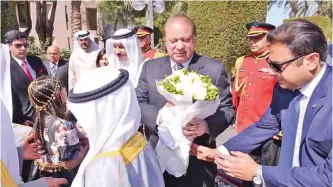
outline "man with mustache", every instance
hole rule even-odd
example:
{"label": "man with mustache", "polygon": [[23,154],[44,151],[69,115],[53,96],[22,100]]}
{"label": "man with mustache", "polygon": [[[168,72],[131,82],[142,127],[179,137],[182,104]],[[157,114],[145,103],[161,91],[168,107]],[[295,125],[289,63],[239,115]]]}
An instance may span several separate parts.
{"label": "man with mustache", "polygon": [[144,62],[152,59],[161,57],[165,56],[165,54],[157,51],[157,50],[151,47],[151,34],[155,31],[151,28],[146,26],[139,26],[135,28],[136,32],[136,34],[140,42],[140,46],[142,51],[143,56],[143,60]]}
{"label": "man with mustache", "polygon": [[71,90],[74,86],[76,82],[79,78],[81,76],[86,72],[94,68],[96,68],[96,60],[99,50],[100,50],[98,45],[94,41],[93,35],[88,31],[84,30],[83,30],[74,34],[74,48],[73,52],[70,57],[69,61],[68,82],[68,89]]}
{"label": "man with mustache", "polygon": [[[268,33],[276,27],[273,25],[261,22],[251,22],[245,25],[248,30],[247,38],[248,37],[251,54],[238,58],[236,62],[236,73],[233,90],[232,89],[233,97],[233,103],[237,111],[235,125],[238,133],[239,133],[258,120],[264,114],[270,103],[272,98],[273,88],[276,82],[274,75],[271,71],[266,60],[269,56],[268,43],[266,38]],[[256,160],[256,162],[266,165],[273,165],[277,164],[276,151],[278,149],[280,142],[276,140],[275,141],[271,140],[262,147],[260,147],[251,153],[252,158]],[[252,186],[251,181],[248,185],[244,180],[244,185]]]}

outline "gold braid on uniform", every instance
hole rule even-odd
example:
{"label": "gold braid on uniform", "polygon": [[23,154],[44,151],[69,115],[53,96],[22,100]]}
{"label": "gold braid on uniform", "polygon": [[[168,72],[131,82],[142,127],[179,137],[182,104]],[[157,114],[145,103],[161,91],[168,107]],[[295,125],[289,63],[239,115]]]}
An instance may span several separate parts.
{"label": "gold braid on uniform", "polygon": [[151,50],[151,47],[148,48],[142,52],[144,53],[149,52],[147,51]]}

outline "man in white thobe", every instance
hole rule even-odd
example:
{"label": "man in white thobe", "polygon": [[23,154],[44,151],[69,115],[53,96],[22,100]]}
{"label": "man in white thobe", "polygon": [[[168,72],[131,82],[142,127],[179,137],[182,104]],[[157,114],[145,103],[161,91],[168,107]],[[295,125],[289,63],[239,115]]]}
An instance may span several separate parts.
{"label": "man in white thobe", "polygon": [[74,49],[70,57],[69,61],[68,82],[68,89],[71,90],[74,86],[77,80],[84,74],[92,69],[96,68],[96,61],[99,50],[100,50],[98,46],[94,41],[93,35],[88,31],[84,30],[83,30],[74,34]]}
{"label": "man in white thobe", "polygon": [[141,113],[139,105],[136,98],[136,94],[131,81],[129,81],[129,73],[125,70],[119,70],[107,66],[92,70],[79,79],[74,88],[69,92],[68,103],[69,108],[77,118],[86,132],[90,143],[90,149],[80,166],[79,170],[72,184],[72,187],[88,187],[92,186],[105,187],[164,187],[164,180],[154,151],[150,145],[141,133],[137,132],[140,125]]}

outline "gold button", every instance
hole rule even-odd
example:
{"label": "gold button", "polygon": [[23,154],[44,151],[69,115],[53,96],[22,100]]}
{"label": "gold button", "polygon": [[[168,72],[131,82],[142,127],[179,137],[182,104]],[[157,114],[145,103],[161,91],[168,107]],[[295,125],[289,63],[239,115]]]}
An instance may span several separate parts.
{"label": "gold button", "polygon": [[249,97],[249,94],[246,94],[246,97]]}
{"label": "gold button", "polygon": [[248,83],[249,87],[251,84],[252,83]]}
{"label": "gold button", "polygon": [[263,76],[263,79],[265,79],[265,76]]}
{"label": "gold button", "polygon": [[257,64],[257,61],[255,59],[254,63]]}
{"label": "gold button", "polygon": [[250,72],[251,76],[253,73],[254,72]]}
{"label": "gold button", "polygon": [[248,110],[248,107],[246,107],[245,110]]}

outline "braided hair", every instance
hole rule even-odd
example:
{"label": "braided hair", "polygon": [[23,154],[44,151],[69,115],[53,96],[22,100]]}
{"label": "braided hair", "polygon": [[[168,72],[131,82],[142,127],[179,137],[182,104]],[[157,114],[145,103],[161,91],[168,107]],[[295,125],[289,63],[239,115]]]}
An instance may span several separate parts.
{"label": "braided hair", "polygon": [[66,106],[61,95],[62,85],[58,78],[47,76],[43,76],[31,82],[28,88],[28,93],[29,99],[32,104],[36,110],[35,119],[34,129],[36,133],[36,140],[39,140],[44,147],[46,145],[44,139],[44,127],[46,126],[45,121],[46,117],[51,116],[55,116],[59,118],[67,120],[67,113]]}

